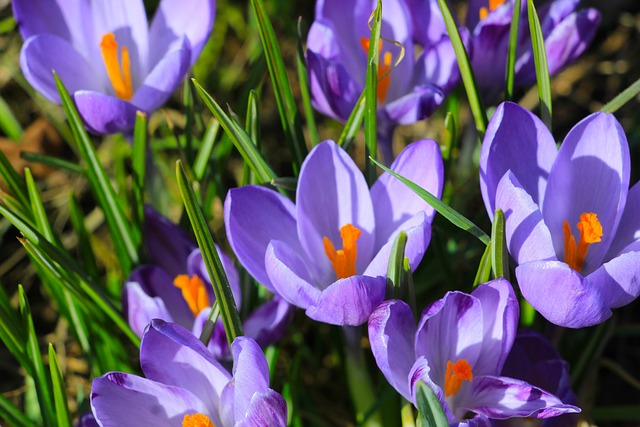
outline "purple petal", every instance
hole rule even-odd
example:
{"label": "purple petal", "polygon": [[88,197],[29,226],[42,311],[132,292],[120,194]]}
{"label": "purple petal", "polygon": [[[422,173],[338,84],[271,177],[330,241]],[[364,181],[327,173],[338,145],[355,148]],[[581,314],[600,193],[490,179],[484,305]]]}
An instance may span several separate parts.
{"label": "purple petal", "polygon": [[492,219],[496,208],[495,204],[496,190],[500,180],[508,170],[512,171],[524,189],[532,198],[534,203],[540,204],[545,191],[548,175],[557,153],[555,142],[545,125],[533,114],[516,104],[506,102],[498,106],[488,126],[481,150],[480,161],[480,177],[482,194],[488,214]]}
{"label": "purple petal", "polygon": [[76,24],[83,23],[80,3],[76,3],[72,4],[63,0],[14,0],[12,3],[14,16],[23,39],[27,39],[32,36],[40,34],[49,34],[57,36],[65,40],[70,43],[77,39],[82,39],[77,35],[81,34],[82,26]]}
{"label": "purple petal", "polygon": [[201,0],[185,2],[178,0],[161,0],[150,27],[149,34],[150,45],[149,50],[149,63],[152,68],[161,61],[168,53],[181,46],[183,35],[189,40],[191,48],[190,56],[187,62],[187,67],[194,64],[207,40],[212,29],[215,17],[215,0]]}
{"label": "purple petal", "polygon": [[[224,326],[222,319],[218,318],[213,327],[213,330],[207,346],[208,350],[212,353],[215,359],[222,362],[231,360],[231,354]],[[197,337],[201,336],[210,314],[212,308],[205,308],[197,315],[193,323],[192,334]]]}
{"label": "purple petal", "polygon": [[368,324],[368,333],[372,352],[378,366],[389,383],[406,399],[411,400],[411,392],[408,381],[411,369],[416,359],[413,342],[415,337],[416,327],[414,318],[410,308],[402,301],[392,300],[383,302],[370,316]]}
{"label": "purple petal", "polygon": [[99,79],[96,79],[94,67],[65,40],[55,35],[47,34],[41,34],[29,38],[25,43],[20,54],[20,64],[24,76],[37,91],[50,100],[57,103],[61,103],[53,74],[54,69],[59,76],[70,94],[82,90],[102,91],[103,89]]}
{"label": "purple petal", "polygon": [[231,347],[234,360],[233,373],[234,391],[234,406],[235,420],[243,420],[255,393],[265,393],[269,388],[269,368],[267,364],[266,359],[260,347],[253,339],[245,337],[238,337],[233,342]]}
{"label": "purple petal", "polygon": [[[416,81],[432,84],[440,88],[445,95],[455,87],[460,80],[460,73],[455,54],[450,40],[447,35],[437,43],[426,47],[424,52],[417,60],[415,75]],[[462,31],[463,43],[467,46],[469,39],[469,33],[466,31]]]}
{"label": "purple petal", "polygon": [[505,228],[506,240],[510,255],[520,264],[530,261],[556,259],[555,251],[549,230],[544,222],[543,216],[538,206],[531,197],[522,187],[512,172],[508,171],[498,185],[495,201],[497,209],[502,209],[505,217]]}
{"label": "purple petal", "polygon": [[482,414],[490,418],[501,419],[513,417],[525,417],[546,418],[568,413],[578,413],[580,409],[572,405],[563,404],[556,396],[522,381],[506,377],[480,376],[474,378],[470,385],[472,390],[469,401],[465,402],[465,409]]}
{"label": "purple petal", "polygon": [[342,240],[340,236],[340,228],[350,223],[362,232],[357,242],[357,251],[356,272],[363,272],[373,256],[375,221],[369,189],[363,175],[346,152],[332,141],[325,141],[316,146],[309,154],[301,167],[297,189],[298,236],[308,258],[314,261],[310,266],[313,270],[313,276],[316,281],[327,284],[333,282],[335,273],[324,249],[323,238],[327,237],[337,249],[342,249]]}
{"label": "purple petal", "polygon": [[187,74],[190,65],[191,51],[188,40],[183,38],[181,44],[177,46],[177,49],[167,54],[159,61],[145,78],[143,84],[136,90],[131,102],[142,110],[152,112],[162,106],[176,89]]}
{"label": "purple petal", "polygon": [[255,340],[263,348],[280,340],[284,335],[293,318],[295,308],[279,296],[275,296],[272,300],[268,301],[260,306],[250,314],[243,324],[243,328],[245,335]]}
{"label": "purple petal", "polygon": [[133,104],[105,94],[91,91],[81,90],[73,93],[73,98],[86,127],[91,132],[97,134],[125,133],[130,132],[133,128],[135,123],[136,113],[139,110]]}
{"label": "purple petal", "polygon": [[[435,215],[435,210],[420,197],[404,184],[390,174],[385,172],[378,179],[371,188],[371,199],[375,207],[376,223],[376,247],[380,247],[387,242],[392,235],[397,232],[400,226],[419,212],[425,212],[430,223]],[[391,166],[391,170],[412,181],[438,198],[441,196],[444,175],[442,157],[438,145],[432,140],[421,140],[408,145],[398,156]]]}
{"label": "purple petal", "polygon": [[448,33],[437,0],[408,0],[407,3],[410,10],[413,23],[414,35],[414,39],[423,46],[428,47],[435,43],[439,42],[444,37],[448,37]]}
{"label": "purple petal", "polygon": [[557,254],[564,254],[563,222],[566,220],[579,240],[576,226],[582,213],[589,212],[596,213],[602,226],[603,235],[601,241],[590,246],[581,272],[586,275],[593,271],[600,265],[612,242],[622,213],[628,192],[630,165],[628,142],[622,128],[613,115],[602,113],[595,113],[582,120],[570,131],[562,145],[550,173],[542,211],[545,222],[549,228]]}
{"label": "purple petal", "polygon": [[320,295],[317,302],[306,309],[306,313],[310,318],[322,322],[337,325],[357,326],[366,322],[373,310],[384,300],[386,289],[386,279],[382,277],[353,276],[337,281],[325,289]]}
{"label": "purple petal", "polygon": [[[420,356],[413,365],[409,374],[409,385],[411,392],[411,397],[410,401],[416,406],[416,397],[418,382],[422,381],[431,388],[438,398],[443,409],[444,414],[450,422],[454,422],[458,418],[463,418],[455,416],[446,399],[442,388],[432,380],[434,376],[428,361],[424,356]],[[466,387],[465,383],[462,388]]]}
{"label": "purple petal", "polygon": [[473,376],[488,375],[496,375],[500,373],[504,363],[509,354],[515,338],[519,315],[519,308],[517,299],[510,283],[503,279],[497,279],[480,286],[471,294],[480,301],[483,313],[483,338],[481,343],[482,347],[479,358],[473,366]]}
{"label": "purple petal", "polygon": [[263,393],[257,393],[253,395],[251,402],[248,408],[244,419],[237,421],[236,427],[270,426],[275,427],[287,427],[287,406],[285,401],[281,395],[273,390],[270,389]]}
{"label": "purple petal", "polygon": [[[572,269],[565,263],[557,261],[533,261],[519,265],[516,269],[516,274],[519,286],[525,299],[548,320],[557,325],[573,328],[577,328],[594,325],[602,322],[611,316],[610,305],[612,301],[607,301],[599,288]],[[548,297],[553,294],[553,298]]]}
{"label": "purple petal", "polygon": [[152,426],[179,425],[186,414],[201,413],[208,415],[212,422],[220,424],[216,412],[209,410],[202,400],[190,391],[185,389],[164,384],[129,374],[117,372],[111,372],[93,380],[91,396],[91,404],[94,415],[99,424],[104,427],[137,427],[143,425]]}
{"label": "purple petal", "polygon": [[604,264],[586,278],[587,282],[586,286],[598,287],[605,303],[610,307],[615,308],[628,304],[640,295],[640,251],[636,251],[624,253]]}
{"label": "purple petal", "polygon": [[305,309],[317,302],[321,291],[310,282],[308,268],[306,264],[300,257],[300,253],[283,242],[277,241],[272,241],[268,247],[265,257],[265,262],[268,275],[275,289],[274,292],[278,294],[288,302],[298,307]]}
{"label": "purple petal", "polygon": [[[187,263],[187,271],[190,276],[196,275],[204,281],[207,287],[207,291],[211,302],[215,301],[215,295],[213,291],[212,282],[202,256],[200,249],[195,249],[188,258]],[[220,249],[218,245],[214,245],[218,254],[229,283],[236,306],[241,306],[241,293],[239,277],[232,260]]]}
{"label": "purple petal", "polygon": [[297,240],[295,207],[290,200],[274,191],[259,186],[245,186],[240,188],[232,189],[227,194],[224,207],[224,218],[227,235],[230,244],[239,261],[255,279],[273,293],[274,289],[265,269],[265,253],[270,241],[274,239],[283,241],[299,252],[299,244]]}
{"label": "purple petal", "polygon": [[411,124],[428,117],[431,116],[444,100],[444,94],[440,87],[430,84],[419,85],[409,89],[397,99],[386,104],[384,108],[390,120],[399,124]]}
{"label": "purple petal", "polygon": [[[634,185],[628,192],[625,207],[621,217],[617,231],[608,253],[605,257],[606,261],[630,249],[629,246],[635,244],[640,241],[640,182]],[[640,247],[634,249],[640,251]]]}
{"label": "purple petal", "polygon": [[182,388],[188,390],[213,407],[217,409],[219,397],[224,387],[231,378],[230,374],[218,363],[204,345],[189,331],[177,325],[159,320],[154,320],[143,337],[141,344],[140,357],[140,365],[147,378],[165,384]]}
{"label": "purple petal", "polygon": [[126,282],[123,295],[124,303],[124,312],[127,316],[127,320],[132,330],[141,338],[148,324],[154,319],[161,319],[167,321],[172,322],[173,320],[162,299],[158,297],[152,297],[146,294],[138,283],[134,282]]}

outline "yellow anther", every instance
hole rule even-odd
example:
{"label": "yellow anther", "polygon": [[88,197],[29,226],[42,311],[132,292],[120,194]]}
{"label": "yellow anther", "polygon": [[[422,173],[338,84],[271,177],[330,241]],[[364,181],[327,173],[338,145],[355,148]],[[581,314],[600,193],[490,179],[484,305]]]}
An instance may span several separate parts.
{"label": "yellow anther", "polygon": [[448,360],[445,376],[445,397],[455,396],[462,386],[463,381],[472,381],[473,379],[472,369],[466,359],[461,359],[453,363]]}
{"label": "yellow anther", "polygon": [[[384,102],[391,82],[390,74],[387,73],[391,70],[392,56],[391,52],[386,52],[380,56],[379,60],[377,76],[378,80],[378,83],[376,95],[378,102]],[[362,49],[368,52],[370,44],[370,39],[363,37],[360,40]],[[383,46],[383,42],[384,41],[380,40],[378,50],[381,54]]]}
{"label": "yellow anther", "polygon": [[189,415],[185,415],[182,422],[182,427],[215,427],[215,426],[208,416],[200,413]]}
{"label": "yellow anther", "polygon": [[570,226],[566,220],[563,223],[564,246],[565,252],[565,262],[573,269],[580,273],[590,244],[600,242],[603,235],[602,227],[595,213],[583,213],[580,217],[577,227],[580,232],[580,240],[576,246],[574,235],[573,237]]}
{"label": "yellow anther", "polygon": [[480,20],[483,20],[488,16],[489,12],[493,11],[503,4],[507,0],[489,0],[489,4],[488,8],[486,7],[481,7],[479,11],[479,16]]}
{"label": "yellow anther", "polygon": [[356,240],[360,237],[361,231],[350,223],[340,228],[340,233],[342,241],[343,249],[337,251],[326,235],[323,239],[325,252],[331,263],[338,279],[346,278],[356,274],[357,248]]}
{"label": "yellow anther", "polygon": [[174,286],[181,289],[183,297],[187,303],[194,316],[196,316],[205,308],[210,307],[210,301],[204,283],[197,275],[193,275],[191,278],[187,275],[178,275],[174,280]]}
{"label": "yellow anther", "polygon": [[131,74],[131,67],[129,53],[125,45],[121,50],[121,65],[118,56],[118,46],[113,33],[106,33],[101,40],[100,47],[107,74],[117,97],[121,99],[129,101],[133,95],[133,90]]}

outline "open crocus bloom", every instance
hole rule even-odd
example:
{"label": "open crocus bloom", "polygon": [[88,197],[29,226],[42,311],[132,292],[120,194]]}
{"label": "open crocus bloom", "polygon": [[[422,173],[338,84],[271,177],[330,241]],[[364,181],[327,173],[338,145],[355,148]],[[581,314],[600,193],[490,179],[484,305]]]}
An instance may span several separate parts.
{"label": "open crocus bloom", "polygon": [[498,207],[505,213],[508,251],[518,265],[516,274],[523,296],[548,320],[558,325],[577,328],[597,324],[611,316],[611,309],[628,304],[640,294],[640,184],[629,190],[630,159],[626,136],[614,116],[603,113],[595,113],[580,121],[567,135],[559,150],[550,132],[537,117],[516,104],[504,103],[499,106],[489,124],[482,148],[480,163],[481,188],[485,205],[491,217]]}
{"label": "open crocus bloom", "polygon": [[416,383],[422,381],[429,385],[440,401],[450,424],[489,425],[489,419],[504,419],[514,417],[544,418],[580,411],[574,406],[565,404],[552,394],[519,379],[499,376],[514,341],[518,319],[518,303],[510,284],[502,278],[479,286],[471,295],[460,292],[448,292],[444,298],[435,302],[423,312],[417,327],[411,310],[407,304],[398,300],[385,301],[372,314],[369,320],[369,337],[373,354],[379,367],[391,385],[407,399],[416,404]]}
{"label": "open crocus bloom", "polygon": [[[316,320],[337,325],[358,325],[363,323],[385,296],[385,275],[394,238],[402,230],[409,235],[405,252],[413,270],[417,267],[429,244],[434,210],[402,183],[385,172],[369,190],[362,174],[348,154],[332,141],[324,141],[314,148],[303,163],[299,176],[295,204],[277,192],[260,186],[247,186],[230,190],[225,201],[225,223],[229,241],[240,262],[256,280],[291,303],[306,310],[307,315]],[[392,169],[440,197],[443,181],[443,167],[439,148],[433,140],[422,140],[409,145],[393,163]]]}
{"label": "open crocus bloom", "polygon": [[[413,45],[411,16],[404,0],[385,0],[383,6],[377,93],[380,142],[387,161],[391,161],[391,134],[396,124],[410,124],[430,116],[441,103],[446,95],[459,82],[459,72],[452,46],[448,38],[427,47],[418,56]],[[315,18],[309,32],[307,42],[307,60],[310,77],[312,100],[314,107],[324,114],[342,121],[347,120],[365,86],[369,40],[371,32],[368,26],[369,17],[376,6],[376,0],[357,0],[346,6],[341,0],[320,0],[316,3]],[[401,52],[400,44],[404,49],[404,56],[401,62],[393,68]]]}
{"label": "open crocus bloom", "polygon": [[178,0],[162,0],[149,27],[142,0],[83,1],[79,0],[14,0],[13,6],[16,19],[25,42],[20,55],[21,68],[26,78],[35,89],[51,101],[61,103],[51,70],[55,70],[71,94],[88,130],[100,134],[127,132],[133,128],[137,109],[150,113],[160,107],[177,87],[197,58],[212,29],[215,13],[215,0],[196,0],[185,2]]}
{"label": "open crocus bloom", "polygon": [[180,326],[155,319],[149,326],[143,337],[140,350],[140,365],[146,378],[122,372],[111,372],[93,380],[91,395],[91,407],[96,420],[103,427],[129,427],[147,426],[170,427],[176,426],[191,427],[286,426],[287,414],[286,404],[281,395],[269,388],[269,369],[265,358],[259,346],[251,338],[239,337],[234,340],[232,347],[234,363],[232,375],[222,366],[195,336]]}
{"label": "open crocus bloom", "polygon": [[[127,280],[123,294],[123,306],[130,325],[135,333],[141,336],[149,323],[156,318],[175,323],[193,331],[194,335],[199,336],[215,299],[207,270],[200,251],[183,230],[150,208],[147,208],[145,218],[145,245],[151,265],[142,266],[135,269]],[[284,334],[293,314],[293,307],[280,297],[276,295],[272,300],[268,301],[257,308],[243,323],[244,332],[264,347],[279,340]],[[231,357],[222,321],[218,320],[215,325],[213,334],[209,343],[209,348],[218,359]],[[236,305],[240,308],[241,296],[238,275],[231,259],[216,246],[233,294]]]}

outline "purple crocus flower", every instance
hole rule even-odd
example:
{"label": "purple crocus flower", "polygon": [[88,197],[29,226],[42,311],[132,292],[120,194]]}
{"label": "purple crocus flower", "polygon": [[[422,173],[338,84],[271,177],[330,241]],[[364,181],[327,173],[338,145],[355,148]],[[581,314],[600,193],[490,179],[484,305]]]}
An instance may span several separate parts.
{"label": "purple crocus flower", "polygon": [[[410,124],[430,116],[441,103],[446,95],[459,82],[459,72],[451,43],[446,38],[427,47],[417,58],[412,38],[411,14],[404,0],[385,0],[382,10],[382,23],[377,93],[380,146],[387,161],[391,162],[391,136],[396,124]],[[369,39],[371,32],[368,26],[369,17],[376,6],[376,0],[356,0],[347,6],[339,0],[320,0],[316,3],[315,18],[309,32],[307,42],[307,63],[309,71],[313,106],[324,114],[342,121],[347,120],[365,86]],[[404,57],[397,67],[393,67],[401,52],[401,45],[404,50]]]}
{"label": "purple crocus flower", "polygon": [[558,150],[553,137],[543,123],[535,116],[515,103],[503,103],[497,109],[489,124],[481,151],[480,166],[481,191],[490,217],[498,207],[505,213],[508,251],[517,264],[516,274],[522,294],[546,319],[558,325],[575,328],[598,324],[611,316],[611,309],[628,304],[640,294],[640,184],[629,190],[630,159],[626,135],[613,115],[594,112],[573,127]]}
{"label": "purple crocus flower", "polygon": [[[145,216],[145,244],[151,265],[137,267],[127,280],[123,294],[125,312],[129,323],[135,333],[141,336],[151,320],[156,318],[176,323],[192,331],[194,335],[199,336],[215,299],[208,273],[199,249],[191,240],[185,231],[148,207]],[[280,297],[276,296],[257,308],[243,323],[245,334],[254,339],[263,347],[278,341],[284,334],[293,316],[293,307]],[[208,346],[217,359],[228,358],[230,353],[222,321],[217,320]],[[240,307],[241,297],[238,275],[231,259],[216,247],[229,281],[236,305]]]}
{"label": "purple crocus flower", "polygon": [[25,42],[20,55],[21,68],[26,78],[35,89],[51,101],[61,103],[51,70],[55,70],[71,94],[88,130],[100,134],[130,131],[133,127],[137,110],[152,112],[163,104],[183,79],[198,56],[211,31],[215,14],[215,0],[197,0],[185,2],[178,0],[162,0],[149,27],[142,0],[115,0],[91,2],[76,0],[13,0],[14,14]]}
{"label": "purple crocus flower", "polygon": [[[548,418],[565,413],[579,412],[579,408],[562,403],[557,397],[524,381],[500,375],[515,338],[519,310],[517,301],[510,283],[503,279],[498,279],[478,287],[471,295],[457,291],[447,293],[444,298],[435,302],[423,312],[417,327],[411,310],[407,304],[398,300],[385,301],[372,314],[369,320],[369,339],[376,362],[391,385],[403,396],[415,404],[417,382],[422,381],[429,385],[440,401],[450,424],[489,425],[489,419],[504,419],[514,417]],[[475,415],[468,419],[469,412]]]}
{"label": "purple crocus flower", "polygon": [[[369,315],[385,297],[385,275],[394,238],[401,230],[408,234],[406,250],[412,269],[416,268],[427,248],[431,235],[431,226],[434,210],[399,181],[385,172],[369,190],[362,174],[348,154],[332,141],[324,141],[312,150],[302,165],[297,185],[296,204],[275,191],[260,186],[247,186],[230,190],[225,201],[225,223],[229,241],[240,262],[256,280],[291,303],[306,310],[306,314],[314,320],[341,325],[359,325],[366,321]],[[439,197],[442,189],[443,167],[439,148],[433,140],[422,140],[409,145],[392,164],[393,169]]]}
{"label": "purple crocus flower", "polygon": [[237,337],[232,345],[234,363],[232,375],[225,369],[193,334],[178,325],[154,319],[143,336],[140,351],[140,364],[146,378],[122,372],[111,372],[93,380],[91,396],[91,407],[96,420],[101,427],[175,426],[192,427],[286,426],[287,414],[286,404],[281,395],[269,388],[269,369],[265,358],[259,346],[251,338]]}

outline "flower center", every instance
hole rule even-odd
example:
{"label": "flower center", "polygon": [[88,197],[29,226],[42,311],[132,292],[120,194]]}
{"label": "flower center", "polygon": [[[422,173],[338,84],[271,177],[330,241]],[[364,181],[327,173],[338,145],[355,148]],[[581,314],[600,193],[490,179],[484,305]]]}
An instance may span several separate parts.
{"label": "flower center", "polygon": [[465,359],[461,359],[453,363],[448,360],[445,376],[445,397],[455,396],[461,388],[463,381],[472,381],[473,379],[472,368]]}
{"label": "flower center", "polygon": [[127,101],[131,100],[133,93],[131,74],[130,59],[127,47],[125,46],[122,47],[120,56],[122,64],[118,58],[118,46],[113,33],[107,33],[102,36],[100,46],[103,59],[108,76],[117,97]]}
{"label": "flower center", "polygon": [[209,418],[209,417],[203,414],[199,413],[189,415],[185,415],[182,422],[182,427],[215,427],[213,423]]}
{"label": "flower center", "polygon": [[342,240],[343,249],[337,251],[328,237],[324,236],[323,241],[325,252],[331,263],[338,279],[346,278],[356,274],[357,246],[356,240],[360,237],[361,231],[350,223],[340,228],[340,233]]}
{"label": "flower center", "polygon": [[575,239],[572,234],[570,226],[566,220],[563,223],[564,242],[565,254],[565,262],[575,271],[580,272],[584,262],[590,244],[600,242],[603,235],[602,227],[595,213],[582,213],[578,222],[577,227],[580,232],[580,238],[578,244],[575,243]]}
{"label": "flower center", "polygon": [[479,14],[480,20],[484,20],[488,15],[488,14],[496,9],[503,4],[507,0],[489,0],[489,4],[488,8],[486,7],[481,7],[479,11]]}
{"label": "flower center", "polygon": [[[385,101],[391,80],[390,74],[385,75],[391,68],[392,57],[391,52],[385,52],[381,57],[378,66],[377,79],[378,77],[377,94],[377,100],[381,103]],[[360,41],[362,49],[366,52],[368,52],[370,44],[370,39],[361,36]],[[383,41],[380,39],[379,48],[379,53],[381,53],[383,46]],[[381,79],[382,75],[385,77]]]}
{"label": "flower center", "polygon": [[201,310],[210,306],[210,301],[203,281],[196,275],[190,277],[187,275],[178,275],[174,280],[174,286],[182,290],[182,295],[195,317],[199,314]]}

